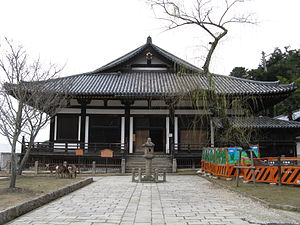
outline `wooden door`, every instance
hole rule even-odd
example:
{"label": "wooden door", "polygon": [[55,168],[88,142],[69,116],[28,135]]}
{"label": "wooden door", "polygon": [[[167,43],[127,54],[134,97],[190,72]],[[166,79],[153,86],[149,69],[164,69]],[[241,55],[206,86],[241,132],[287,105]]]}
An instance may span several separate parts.
{"label": "wooden door", "polygon": [[137,130],[135,133],[135,152],[138,153],[144,153],[144,151],[142,147],[142,145],[146,143],[147,139],[149,136],[149,130]]}
{"label": "wooden door", "polygon": [[191,150],[195,149],[195,150],[199,148],[199,145],[205,144],[207,141],[207,135],[206,131],[202,130],[181,130],[180,133],[180,144],[184,145],[181,147],[186,148],[189,144],[191,148]]}

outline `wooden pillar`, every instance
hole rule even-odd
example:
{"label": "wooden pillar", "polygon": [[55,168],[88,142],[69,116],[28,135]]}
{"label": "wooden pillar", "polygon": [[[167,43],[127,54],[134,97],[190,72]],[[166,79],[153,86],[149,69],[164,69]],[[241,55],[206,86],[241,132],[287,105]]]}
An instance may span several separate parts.
{"label": "wooden pillar", "polygon": [[81,106],[80,123],[80,128],[79,126],[80,132],[79,142],[84,143],[81,146],[81,148],[84,148],[84,144],[86,135],[85,136],[86,126],[86,112],[87,104],[88,104],[92,101],[89,99],[77,99],[78,102]]}
{"label": "wooden pillar", "polygon": [[133,153],[133,117],[130,117],[130,121],[129,128],[130,132],[129,133],[129,141],[128,146],[129,150],[128,151],[129,153]]}
{"label": "wooden pillar", "polygon": [[169,137],[166,138],[169,138],[169,149],[171,154],[173,154],[174,150],[174,133],[175,115],[175,104],[178,102],[174,99],[171,98],[166,100],[166,104],[168,104],[169,108]]}
{"label": "wooden pillar", "polygon": [[170,139],[169,137],[170,142],[169,140],[170,147],[169,148],[171,153],[173,153],[174,149],[174,135],[175,137],[174,133],[175,117],[175,111],[173,103],[172,105],[169,109],[169,113],[170,117],[169,122],[169,130],[170,134],[169,135]]}
{"label": "wooden pillar", "polygon": [[179,133],[178,124],[178,117],[175,117],[174,120],[174,136],[173,134],[174,138],[174,150],[175,152],[178,151],[178,131]]}
{"label": "wooden pillar", "polygon": [[83,142],[88,143],[89,137],[89,116],[86,116],[85,129],[85,141]]}
{"label": "wooden pillar", "polygon": [[125,114],[124,112],[125,123],[125,127],[124,136],[125,144],[127,147],[127,152],[129,148],[130,138],[130,106],[135,102],[132,100],[124,100],[123,99],[122,104],[124,104]]}
{"label": "wooden pillar", "polygon": [[57,116],[55,116],[54,119],[54,141],[58,140],[57,139]]}
{"label": "wooden pillar", "polygon": [[166,149],[166,154],[169,154],[170,152],[171,143],[170,145],[171,142],[170,141],[170,136],[172,136],[170,132],[170,117],[166,117],[166,133],[165,131],[166,137],[165,136],[166,140],[166,147],[165,145]]}
{"label": "wooden pillar", "polygon": [[214,147],[215,143],[215,137],[213,136],[215,136],[214,132],[214,128],[212,118],[210,120],[210,137],[211,147]]}
{"label": "wooden pillar", "polygon": [[86,116],[86,106],[85,104],[81,106],[81,116],[80,120],[81,118],[80,127],[80,142],[84,142],[85,140],[85,132]]}
{"label": "wooden pillar", "polygon": [[55,121],[55,116],[53,116],[52,118],[51,116],[50,123],[50,132],[49,141],[52,142],[54,141],[54,135]]}
{"label": "wooden pillar", "polygon": [[125,106],[125,116],[124,114],[125,120],[125,133],[124,131],[125,136],[124,139],[127,146],[128,146],[129,142],[130,134],[130,106],[131,105],[127,104]]}

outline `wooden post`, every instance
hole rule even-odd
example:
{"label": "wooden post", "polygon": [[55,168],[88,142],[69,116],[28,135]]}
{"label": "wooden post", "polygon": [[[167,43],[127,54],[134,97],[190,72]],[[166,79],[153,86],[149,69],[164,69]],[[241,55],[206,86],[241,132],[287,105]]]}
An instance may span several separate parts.
{"label": "wooden post", "polygon": [[128,154],[129,150],[130,142],[130,109],[131,105],[135,102],[132,100],[124,100],[123,99],[122,104],[124,104],[124,109],[125,129],[124,133],[125,145],[125,150]]}
{"label": "wooden post", "polygon": [[175,117],[175,108],[174,103],[176,102],[172,102],[169,106],[169,134],[172,134],[168,137],[169,139],[169,152],[172,154],[174,154],[174,135],[175,137],[174,133],[175,129],[174,131]]}
{"label": "wooden post", "polygon": [[121,163],[121,173],[124,174],[125,174],[126,170],[126,163],[125,158],[122,158]]}
{"label": "wooden post", "polygon": [[175,158],[173,158],[172,171],[172,173],[176,173],[177,171],[177,159]]}
{"label": "wooden post", "polygon": [[142,179],[142,173],[141,168],[138,168],[138,182],[141,183]]}
{"label": "wooden post", "polygon": [[210,143],[211,147],[214,147],[215,143],[214,130],[213,122],[211,118],[210,120]]}
{"label": "wooden post", "polygon": [[86,112],[87,106],[91,101],[91,99],[77,99],[77,100],[81,107],[80,120],[80,131],[79,129],[80,135],[79,140],[81,144],[81,149],[84,149],[85,137],[86,118]]}
{"label": "wooden post", "polygon": [[226,153],[226,174],[228,178],[229,176],[229,157],[228,159],[229,152],[227,147],[225,151]]}
{"label": "wooden post", "polygon": [[281,182],[282,178],[281,173],[281,157],[278,157],[278,185],[281,186]]}
{"label": "wooden post", "polygon": [[[255,170],[257,169],[254,168],[254,169],[252,168],[251,171],[252,169],[252,173],[253,183],[255,187],[256,185]],[[253,167],[254,167],[253,157],[253,150],[250,150],[251,163],[251,167]]]}
{"label": "wooden post", "polygon": [[240,171],[241,157],[241,150],[238,150],[239,152],[238,165],[236,179],[236,185],[238,188],[239,184],[239,179]]}
{"label": "wooden post", "polygon": [[35,173],[37,176],[38,172],[38,161],[35,161],[34,168]]}
{"label": "wooden post", "polygon": [[158,169],[156,167],[154,174],[155,183],[156,182],[158,182]]}
{"label": "wooden post", "polygon": [[132,171],[132,182],[135,182],[135,168],[133,168]]}
{"label": "wooden post", "polygon": [[92,163],[92,174],[95,175],[96,171],[96,163],[94,160]]}

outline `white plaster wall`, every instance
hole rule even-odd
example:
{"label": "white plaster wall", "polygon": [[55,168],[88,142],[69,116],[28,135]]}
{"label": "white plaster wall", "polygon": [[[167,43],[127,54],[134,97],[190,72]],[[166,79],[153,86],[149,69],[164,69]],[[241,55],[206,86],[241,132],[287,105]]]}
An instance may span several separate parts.
{"label": "white plaster wall", "polygon": [[58,113],[63,114],[77,114],[81,113],[81,109],[76,109],[78,108],[74,109],[76,108],[63,108],[59,111],[58,112]]}
{"label": "white plaster wall", "polygon": [[104,106],[104,101],[102,100],[92,100],[90,104],[87,105],[89,106]]}
{"label": "white plaster wall", "polygon": [[142,100],[137,100],[133,102],[135,103],[131,106],[143,106],[147,107],[148,105],[148,101]]}
{"label": "white plaster wall", "polygon": [[151,102],[151,106],[168,106],[165,102],[165,101],[158,100],[154,100],[152,101]]}
{"label": "white plaster wall", "polygon": [[120,100],[109,100],[107,104],[107,106],[123,106],[123,103],[122,105]]}

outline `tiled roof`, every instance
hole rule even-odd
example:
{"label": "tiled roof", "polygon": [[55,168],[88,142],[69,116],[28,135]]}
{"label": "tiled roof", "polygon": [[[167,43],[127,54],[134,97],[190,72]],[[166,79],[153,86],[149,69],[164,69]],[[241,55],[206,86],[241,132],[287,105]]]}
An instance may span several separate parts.
{"label": "tiled roof", "polygon": [[[181,95],[197,89],[208,89],[207,77],[203,75],[180,73],[174,73],[153,71],[155,72],[103,73],[89,73],[77,75],[51,80],[45,81],[45,90],[54,90],[60,92],[64,91],[67,84],[69,91],[68,92],[72,95],[82,95],[125,96],[168,96]],[[264,82],[241,79],[229,76],[213,75],[215,93],[238,95],[246,94],[247,95],[260,95],[288,93],[295,89],[295,84],[281,85],[277,82]]]}
{"label": "tiled roof", "polygon": [[[109,63],[94,71],[62,78],[44,81],[44,90],[47,91],[67,92],[71,95],[107,96],[118,97],[126,96],[149,97],[171,96],[186,94],[194,90],[206,90],[211,89],[208,84],[208,78],[200,73],[202,70],[191,64],[158,47],[152,43],[151,37],[148,36],[147,43],[123,56]],[[213,88],[218,94],[243,95],[266,95],[289,94],[297,87],[293,84],[280,85],[279,82],[269,82],[255,81],[227,76],[212,74]],[[123,63],[133,61],[141,53],[151,47],[156,53],[166,59],[172,65],[180,65],[184,67],[186,72],[182,73],[173,72],[173,70],[161,71],[155,70],[149,71],[142,71],[134,70],[127,72],[119,71]]]}
{"label": "tiled roof", "polygon": [[[253,117],[249,118],[241,117],[231,117],[233,118],[229,118],[229,121],[233,126],[238,127],[258,128],[262,129],[265,128],[300,128],[300,122],[290,121],[286,121],[272,118],[268,117]],[[213,120],[216,127],[218,128],[222,127],[222,124],[220,119],[218,118],[214,118]]]}

